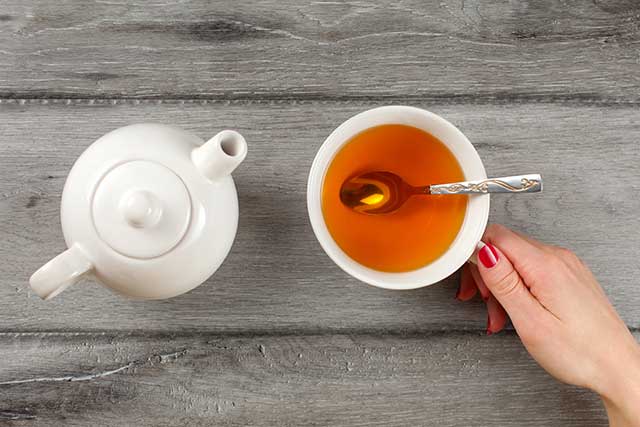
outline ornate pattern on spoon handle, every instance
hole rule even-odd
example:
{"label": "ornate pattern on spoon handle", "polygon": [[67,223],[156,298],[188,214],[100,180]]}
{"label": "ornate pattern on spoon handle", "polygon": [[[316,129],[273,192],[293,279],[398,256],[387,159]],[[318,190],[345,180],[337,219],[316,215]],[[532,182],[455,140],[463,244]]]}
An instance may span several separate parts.
{"label": "ornate pattern on spoon handle", "polygon": [[538,192],[542,190],[542,180],[540,174],[530,174],[528,175],[522,175],[489,179],[477,181],[460,182],[456,183],[436,185],[430,185],[430,194],[473,194],[496,193],[523,193]]}

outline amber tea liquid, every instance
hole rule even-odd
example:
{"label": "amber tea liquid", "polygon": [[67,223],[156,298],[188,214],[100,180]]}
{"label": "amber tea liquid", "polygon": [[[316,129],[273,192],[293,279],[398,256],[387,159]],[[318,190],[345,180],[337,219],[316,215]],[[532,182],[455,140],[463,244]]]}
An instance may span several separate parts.
{"label": "amber tea liquid", "polygon": [[456,237],[465,216],[467,195],[433,195],[412,197],[396,212],[383,215],[368,215],[356,212],[343,205],[340,199],[340,189],[344,181],[356,174],[373,171],[389,171],[397,174],[410,184],[416,186],[461,181],[465,180],[462,170],[454,156],[440,140],[425,131],[407,125],[382,125],[365,130],[348,141],[335,156],[325,175],[322,191],[322,213],[329,231],[335,241],[344,252],[359,263],[376,270],[388,272],[402,272],[418,269],[432,262],[445,253]]}

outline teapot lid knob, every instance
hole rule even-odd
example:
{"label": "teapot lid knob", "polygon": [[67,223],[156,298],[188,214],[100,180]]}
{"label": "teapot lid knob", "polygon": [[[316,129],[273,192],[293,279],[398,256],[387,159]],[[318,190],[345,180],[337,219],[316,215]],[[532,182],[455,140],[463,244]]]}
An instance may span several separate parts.
{"label": "teapot lid knob", "polygon": [[162,207],[157,197],[148,191],[144,190],[132,190],[121,198],[120,209],[125,219],[132,227],[141,228],[149,228],[157,225],[161,218],[162,214]]}
{"label": "teapot lid knob", "polygon": [[93,196],[92,209],[93,222],[96,230],[101,239],[114,250],[125,256],[142,259],[148,259],[158,257],[170,251],[181,241],[189,226],[191,215],[191,198],[183,181],[170,169],[154,161],[142,160],[134,160],[115,167],[102,178]]}

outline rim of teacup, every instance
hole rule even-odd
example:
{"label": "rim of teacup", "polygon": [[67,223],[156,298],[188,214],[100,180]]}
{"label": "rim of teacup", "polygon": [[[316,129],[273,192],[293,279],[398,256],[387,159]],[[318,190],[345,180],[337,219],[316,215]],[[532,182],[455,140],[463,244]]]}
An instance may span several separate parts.
{"label": "rim of teacup", "polygon": [[490,200],[488,194],[469,196],[466,213],[461,228],[448,250],[440,257],[426,266],[411,271],[395,273],[378,271],[360,264],[348,256],[333,239],[324,220],[321,203],[322,188],[326,172],[336,153],[354,136],[369,128],[386,124],[400,124],[412,126],[427,131],[435,136],[445,144],[457,159],[467,180],[479,180],[487,178],[483,164],[476,150],[463,133],[447,120],[432,112],[415,107],[394,105],[375,108],[359,113],[341,124],[326,138],[316,155],[310,170],[307,187],[307,207],[313,231],[324,251],[340,268],[350,275],[368,284],[385,289],[407,290],[425,287],[443,280],[461,267],[472,255],[485,230],[488,220]]}

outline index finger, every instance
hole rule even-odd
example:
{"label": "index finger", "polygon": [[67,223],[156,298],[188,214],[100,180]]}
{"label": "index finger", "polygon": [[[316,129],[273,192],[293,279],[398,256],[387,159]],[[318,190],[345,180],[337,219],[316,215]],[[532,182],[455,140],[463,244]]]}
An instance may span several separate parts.
{"label": "index finger", "polygon": [[528,239],[501,225],[495,224],[491,224],[487,228],[483,237],[483,241],[490,243],[497,247],[507,256],[526,283],[532,279],[528,273],[546,264],[546,252],[543,248],[543,244],[539,242],[534,243]]}
{"label": "index finger", "polygon": [[547,253],[553,253],[553,246],[544,243],[531,237],[526,235],[523,233],[516,230],[510,230],[509,228],[509,232],[510,231],[531,244],[532,245]]}

